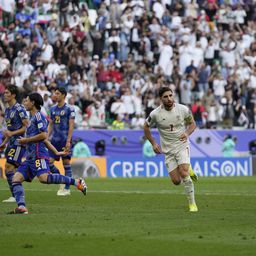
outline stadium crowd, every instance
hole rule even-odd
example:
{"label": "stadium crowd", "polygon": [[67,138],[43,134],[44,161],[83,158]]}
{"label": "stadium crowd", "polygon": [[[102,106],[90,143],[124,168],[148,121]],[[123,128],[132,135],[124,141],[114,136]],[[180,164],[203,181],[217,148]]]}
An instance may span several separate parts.
{"label": "stadium crowd", "polygon": [[[256,0],[180,0],[104,0],[0,0],[1,13],[0,42],[0,93],[2,97],[5,88],[9,83],[17,85],[20,89],[20,100],[32,90],[43,94],[45,114],[49,114],[49,109],[55,102],[52,91],[57,87],[65,87],[68,91],[67,101],[74,106],[76,113],[76,125],[78,129],[96,128],[129,129],[141,129],[147,116],[159,103],[157,93],[160,86],[170,86],[176,93],[176,101],[189,106],[199,127],[204,128],[231,128],[235,126],[243,128],[255,128],[256,94]],[[0,122],[3,122],[4,104],[1,98],[0,105],[1,115]]]}

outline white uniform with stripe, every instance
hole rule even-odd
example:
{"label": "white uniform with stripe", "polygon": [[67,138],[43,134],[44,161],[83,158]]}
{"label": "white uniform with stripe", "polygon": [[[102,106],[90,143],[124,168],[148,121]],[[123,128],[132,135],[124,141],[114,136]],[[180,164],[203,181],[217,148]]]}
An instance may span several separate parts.
{"label": "white uniform with stripe", "polygon": [[165,109],[162,105],[152,111],[146,121],[149,126],[156,126],[159,132],[162,151],[165,155],[165,163],[169,172],[170,172],[177,168],[181,164],[190,164],[189,141],[180,141],[178,137],[186,131],[185,119],[192,115],[188,107],[184,105],[175,103],[173,108],[169,111]]}

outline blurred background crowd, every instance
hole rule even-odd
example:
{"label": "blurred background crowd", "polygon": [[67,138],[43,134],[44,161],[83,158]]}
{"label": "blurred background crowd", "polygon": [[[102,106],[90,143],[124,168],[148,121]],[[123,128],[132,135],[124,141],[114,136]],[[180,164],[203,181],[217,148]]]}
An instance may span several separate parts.
{"label": "blurred background crowd", "polygon": [[256,0],[250,0],[143,0],[7,0],[0,0],[0,111],[0,123],[3,122],[3,114],[5,107],[3,103],[3,93],[6,86],[11,83],[20,87],[20,101],[29,92],[36,91],[42,94],[45,102],[43,111],[48,115],[50,107],[55,103],[53,92],[55,88],[62,86],[68,90],[67,102],[76,109],[76,129],[100,128],[121,129],[141,129],[148,114],[159,105],[158,90],[161,86],[170,86],[175,92],[176,101],[189,106],[199,127],[204,128],[255,128],[256,98]]}

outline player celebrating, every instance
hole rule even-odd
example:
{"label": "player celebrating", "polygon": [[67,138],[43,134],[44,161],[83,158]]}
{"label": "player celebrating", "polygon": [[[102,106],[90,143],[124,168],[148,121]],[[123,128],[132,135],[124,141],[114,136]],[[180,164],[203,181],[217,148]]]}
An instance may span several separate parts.
{"label": "player celebrating", "polygon": [[74,185],[86,196],[87,189],[86,185],[83,179],[74,179],[70,177],[64,176],[60,174],[53,174],[49,172],[49,160],[48,162],[49,155],[44,141],[47,137],[47,129],[48,123],[45,117],[40,111],[41,107],[43,104],[43,99],[41,95],[37,93],[32,93],[26,98],[25,105],[26,110],[30,111],[30,123],[26,131],[26,137],[17,140],[21,145],[26,144],[26,159],[18,168],[13,178],[12,185],[14,194],[18,207],[9,213],[12,214],[27,214],[28,212],[25,201],[24,194],[24,189],[22,185],[22,181],[26,181],[30,182],[36,175],[41,183],[50,184],[63,184]]}
{"label": "player celebrating", "polygon": [[[50,111],[50,118],[51,118],[49,126],[49,135],[51,138],[51,142],[58,151],[62,151],[64,147],[66,151],[70,151],[71,147],[71,143],[72,135],[74,128],[74,124],[75,114],[74,109],[69,106],[65,101],[66,96],[67,92],[65,88],[62,87],[55,90],[55,97],[58,105],[53,106]],[[72,177],[72,171],[70,161],[71,157],[71,153],[67,155],[62,157],[63,164],[66,176]],[[71,194],[68,183],[65,187],[61,186],[57,193],[58,196],[67,196]],[[54,166],[54,160],[60,161],[60,157],[50,152],[50,167],[52,172],[57,172],[57,170]]]}
{"label": "player celebrating", "polygon": [[2,132],[4,139],[0,147],[3,151],[7,143],[7,147],[5,151],[6,162],[5,167],[5,173],[9,186],[12,196],[2,202],[16,202],[14,196],[13,197],[12,181],[16,168],[20,165],[22,158],[25,152],[25,147],[17,144],[17,140],[20,136],[24,135],[26,127],[28,123],[28,117],[25,109],[22,105],[17,102],[16,98],[18,94],[18,89],[15,85],[10,85],[5,89],[4,96],[4,101],[8,106],[5,111],[5,121],[7,129]]}
{"label": "player celebrating", "polygon": [[[185,193],[189,202],[189,212],[197,212],[198,210],[195,200],[194,191],[194,185],[189,174],[190,159],[189,150],[189,143],[188,139],[190,134],[195,130],[196,126],[193,116],[187,107],[180,104],[174,103],[173,92],[169,87],[162,87],[159,91],[159,96],[163,104],[161,105],[151,112],[144,125],[144,129],[145,135],[152,145],[155,153],[160,154],[162,151],[165,155],[165,162],[171,179],[174,184],[178,185],[183,182],[185,189]],[[150,126],[156,125],[160,135],[161,147],[157,144],[150,131]]]}

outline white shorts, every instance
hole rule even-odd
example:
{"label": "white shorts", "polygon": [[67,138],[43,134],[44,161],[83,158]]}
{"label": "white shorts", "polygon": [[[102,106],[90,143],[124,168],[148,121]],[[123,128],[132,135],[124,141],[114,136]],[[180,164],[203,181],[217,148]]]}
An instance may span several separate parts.
{"label": "white shorts", "polygon": [[184,164],[190,164],[190,152],[189,147],[186,147],[186,148],[175,154],[168,154],[168,152],[165,156],[165,162],[167,169],[169,173],[177,168],[179,165]]}

